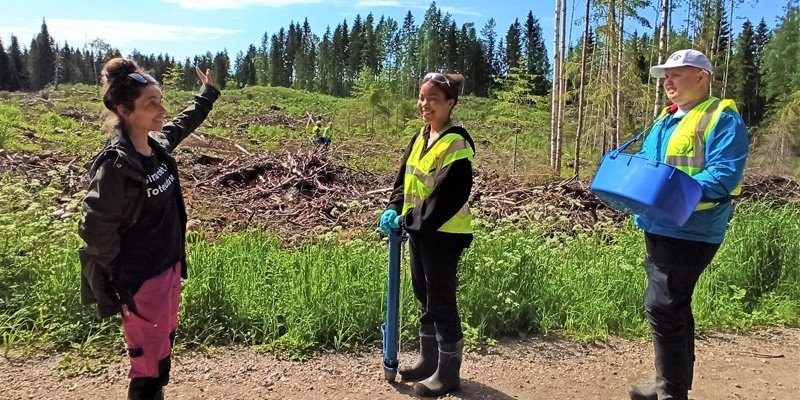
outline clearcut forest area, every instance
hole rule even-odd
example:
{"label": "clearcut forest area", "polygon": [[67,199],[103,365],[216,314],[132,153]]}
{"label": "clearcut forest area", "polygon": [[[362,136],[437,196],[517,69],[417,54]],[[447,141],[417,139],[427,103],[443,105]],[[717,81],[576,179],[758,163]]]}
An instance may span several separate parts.
{"label": "clearcut forest area", "polygon": [[[590,25],[588,52],[581,52],[583,39],[570,44],[559,65],[550,53],[544,66],[526,58],[551,32],[528,35],[538,23],[521,17],[516,29],[517,59],[510,58],[505,27],[491,41],[504,49],[488,49],[487,31],[458,25],[433,4],[415,29],[378,25],[373,17],[336,28],[339,35],[311,35],[294,22],[289,30],[302,41],[279,36],[235,57],[209,53],[184,62],[165,55],[130,54],[162,84],[166,112],[172,117],[189,104],[198,86],[192,64],[211,69],[223,92],[206,121],[175,152],[189,218],[187,238],[189,277],[184,283],[172,377],[165,396],[176,399],[414,399],[410,384],[385,382],[381,365],[381,325],[384,321],[388,246],[376,222],[385,207],[405,148],[422,123],[415,105],[420,69],[406,62],[400,51],[439,38],[445,47],[452,32],[463,64],[432,64],[432,70],[464,70],[468,82],[454,112],[455,121],[470,131],[476,146],[474,185],[469,202],[474,215],[475,240],[460,262],[458,299],[465,339],[462,388],[446,397],[464,399],[625,399],[627,385],[653,379],[653,347],[642,301],[645,288],[644,237],[629,217],[606,206],[588,189],[602,154],[634,136],[650,122],[658,94],[646,71],[676,49],[693,47],[714,53],[720,73],[714,74],[712,94],[734,99],[750,131],[750,159],[725,242],[697,285],[692,305],[697,325],[697,359],[692,399],[800,399],[800,48],[800,8],[791,1],[777,24],[751,21],[732,30],[725,2],[694,1],[699,26],[669,30],[668,47],[660,47],[659,36],[633,34],[623,21],[650,4],[635,2],[608,19],[609,2],[590,3],[604,17],[575,22],[576,32]],[[0,42],[0,346],[0,399],[78,399],[123,398],[126,390],[128,361],[119,318],[99,319],[94,308],[81,305],[77,226],[88,182],[85,165],[109,137],[102,128],[107,116],[95,78],[104,61],[122,54],[106,42],[86,50],[61,46],[44,25],[28,49],[16,40]],[[412,363],[417,350],[418,306],[413,296],[406,248],[401,272],[400,363]],[[383,32],[400,45],[376,50],[382,56],[372,65],[369,57],[333,61],[337,36],[368,39],[368,32]],[[317,147],[308,118],[320,115],[332,125],[332,145]],[[273,63],[289,43],[300,43],[292,63]],[[38,71],[47,48],[60,59],[56,70]],[[484,82],[476,65],[494,68]],[[427,46],[419,45],[415,57],[425,61]],[[492,55],[488,61],[471,53]]]}

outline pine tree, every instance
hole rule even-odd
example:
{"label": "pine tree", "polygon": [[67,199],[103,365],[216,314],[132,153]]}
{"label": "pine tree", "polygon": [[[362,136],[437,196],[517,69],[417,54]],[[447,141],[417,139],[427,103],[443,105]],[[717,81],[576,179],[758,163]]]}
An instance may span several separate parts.
{"label": "pine tree", "polygon": [[402,58],[400,50],[399,35],[399,27],[397,22],[391,18],[385,18],[382,16],[376,28],[375,37],[375,45],[377,48],[379,67],[379,73],[387,69],[389,70],[390,81],[396,81],[399,67],[399,63]]}
{"label": "pine tree", "polygon": [[518,137],[522,127],[521,116],[520,112],[523,107],[529,107],[537,100],[531,89],[532,85],[523,69],[524,68],[518,67],[510,67],[508,76],[499,80],[500,89],[496,93],[497,97],[499,101],[492,110],[498,115],[509,114],[513,114],[513,120],[506,122],[514,132],[514,146],[511,171],[512,174],[516,172],[518,147]]}
{"label": "pine tree", "polygon": [[755,41],[753,27],[748,19],[743,25],[742,29],[737,41],[734,62],[734,72],[736,87],[731,90],[732,97],[736,98],[740,106],[739,111],[746,124],[751,125],[758,123],[761,119],[764,105],[764,98],[758,95],[758,90],[761,85],[761,81],[760,72],[756,63],[755,56]]}
{"label": "pine tree", "polygon": [[467,54],[467,68],[470,68],[471,74],[470,79],[472,82],[472,89],[469,93],[477,96],[488,97],[492,82],[492,77],[490,67],[491,63],[490,54],[483,41],[479,39],[473,26],[468,29]]}
{"label": "pine tree", "polygon": [[212,78],[215,86],[220,90],[225,89],[228,78],[230,67],[230,60],[226,49],[225,51],[219,52],[214,56],[213,62],[212,73]]}
{"label": "pine tree", "polygon": [[474,74],[471,60],[472,54],[470,53],[471,43],[470,32],[474,33],[474,25],[471,23],[466,23],[461,26],[460,31],[457,31],[455,35],[456,47],[455,62],[457,69],[452,70],[462,73],[465,77],[469,76],[464,83],[462,90],[463,95],[474,92],[474,81],[471,79]]}
{"label": "pine tree", "polygon": [[282,27],[277,34],[272,34],[269,57],[270,66],[269,71],[269,84],[272,86],[282,86],[284,81],[283,77],[285,65],[284,62],[284,31]]}
{"label": "pine tree", "polygon": [[[165,89],[179,89],[184,87],[187,85],[184,81],[183,68],[180,64],[177,63],[168,68],[167,71],[163,74],[162,83]],[[214,78],[212,74],[212,79]]]}
{"label": "pine tree", "polygon": [[764,51],[764,66],[765,95],[770,103],[777,103],[785,100],[788,95],[800,90],[800,5],[787,7],[786,13],[781,19]]}
{"label": "pine tree", "polygon": [[532,11],[529,11],[526,21],[524,31],[525,59],[526,73],[532,77],[532,84],[534,95],[544,95],[547,93],[550,83],[547,78],[550,72],[550,65],[540,24],[538,19],[533,16]]}
{"label": "pine tree", "polygon": [[315,80],[317,67],[316,62],[318,50],[317,45],[318,47],[319,38],[312,33],[310,25],[306,19],[303,29],[304,53],[303,58],[305,59],[304,66],[305,70],[304,87],[308,90],[315,90]]}
{"label": "pine tree", "polygon": [[349,82],[346,81],[346,76],[349,59],[349,32],[346,20],[341,24],[337,25],[337,27],[334,31],[332,41],[332,72],[333,78],[332,95],[342,97],[349,95]]}
{"label": "pine tree", "polygon": [[498,44],[496,57],[497,65],[496,63],[497,68],[496,70],[497,74],[494,80],[497,81],[499,77],[503,77],[507,75],[508,71],[508,66],[506,62],[506,51],[504,41],[505,40],[501,38]]}
{"label": "pine tree", "polygon": [[401,91],[403,95],[407,97],[415,94],[417,89],[417,80],[420,74],[419,63],[419,48],[418,44],[419,38],[419,32],[414,20],[413,16],[409,10],[404,19],[402,27],[398,35],[400,60],[399,62],[401,71],[400,78],[402,82]]}
{"label": "pine tree", "polygon": [[0,91],[6,91],[11,90],[11,65],[10,60],[6,52],[1,39],[0,40]]}
{"label": "pine tree", "polygon": [[[193,82],[197,79],[196,72],[191,61],[189,57],[187,57],[184,62],[182,68],[183,74],[183,78],[181,81],[183,84],[183,90],[193,90],[194,88],[190,87],[188,83]],[[239,55],[243,56],[243,52],[239,52]],[[238,63],[236,66],[238,72]],[[238,79],[237,82],[238,85]]]}
{"label": "pine tree", "polygon": [[645,32],[641,37],[638,35],[638,31],[635,31],[633,37],[630,42],[631,49],[630,53],[634,55],[635,76],[638,77],[639,84],[648,84],[649,74],[649,62],[646,56],[648,51],[648,48],[651,47],[651,40]]}
{"label": "pine tree", "polygon": [[497,52],[496,47],[497,34],[496,33],[496,24],[494,19],[490,18],[481,30],[481,41],[485,51],[486,67],[487,73],[492,83],[489,84],[488,90],[491,91],[491,87],[495,77],[498,73],[498,64],[496,56]]}
{"label": "pine tree", "polygon": [[460,58],[459,53],[463,54],[464,49],[462,48],[459,52],[459,32],[454,21],[451,21],[446,30],[445,39],[443,44],[444,56],[444,69],[449,72],[457,72],[464,73],[464,68],[463,62]]}
{"label": "pine tree", "polygon": [[364,63],[364,51],[365,47],[363,27],[360,15],[357,14],[353,23],[349,38],[349,57],[347,67],[347,76],[348,82],[352,85],[357,80],[362,67]]}
{"label": "pine tree", "polygon": [[757,66],[760,71],[763,66],[764,58],[764,52],[771,37],[771,33],[765,22],[763,18],[762,18],[756,30],[754,38],[754,42],[755,46],[754,51],[754,58]]}
{"label": "pine tree", "polygon": [[21,50],[16,36],[12,35],[11,34],[9,50],[9,56],[11,73],[10,80],[10,91],[29,90],[29,74],[24,59],[23,54]]}
{"label": "pine tree", "polygon": [[325,94],[333,94],[334,79],[333,70],[334,69],[333,50],[331,39],[331,33],[330,26],[328,26],[319,47],[319,57],[317,61],[318,69],[318,82],[317,86],[319,91]]}
{"label": "pine tree", "polygon": [[442,17],[441,10],[437,7],[435,2],[432,2],[425,14],[422,24],[420,24],[418,41],[419,49],[419,69],[423,74],[428,72],[437,71],[441,71],[444,67],[442,58]]}
{"label": "pine tree", "polygon": [[300,43],[301,41],[298,35],[299,31],[292,20],[283,38],[284,46],[283,71],[281,74],[281,85],[287,87],[291,86],[294,78],[295,66],[294,64],[296,55],[299,51]]}
{"label": "pine tree", "polygon": [[521,34],[522,28],[517,18],[515,22],[510,25],[505,38],[505,63],[509,69],[519,67],[522,54],[521,49]]}
{"label": "pine tree", "polygon": [[48,84],[54,81],[56,58],[54,40],[50,37],[46,23],[43,19],[40,32],[31,43],[29,64],[31,73],[31,88],[36,90],[44,88]]}
{"label": "pine tree", "polygon": [[257,53],[255,46],[251,44],[249,47],[244,59],[245,73],[243,74],[244,78],[244,84],[248,86],[252,86],[256,85],[256,76],[255,61]]}
{"label": "pine tree", "polygon": [[95,55],[87,48],[85,46],[80,58],[82,62],[80,67],[82,71],[81,76],[82,74],[83,79],[82,83],[94,85],[98,85],[98,76],[94,73],[95,59]]}
{"label": "pine tree", "polygon": [[376,28],[374,22],[374,17],[372,13],[369,13],[366,18],[364,23],[363,30],[364,43],[363,50],[364,65],[369,68],[373,75],[377,77],[380,73],[383,56],[383,53],[380,48],[379,38],[376,33]]}
{"label": "pine tree", "polygon": [[59,54],[59,69],[57,73],[59,77],[58,81],[61,83],[76,83],[76,71],[72,63],[73,61],[73,50],[69,46],[67,42],[65,42],[63,47],[61,47]]}

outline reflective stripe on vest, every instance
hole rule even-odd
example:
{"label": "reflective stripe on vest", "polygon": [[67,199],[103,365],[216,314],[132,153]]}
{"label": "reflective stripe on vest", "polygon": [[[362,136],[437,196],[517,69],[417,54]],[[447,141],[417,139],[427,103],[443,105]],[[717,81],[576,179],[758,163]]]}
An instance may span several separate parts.
{"label": "reflective stripe on vest", "polygon": [[[405,215],[410,209],[421,205],[426,198],[432,193],[437,176],[443,168],[458,160],[467,159],[472,163],[474,159],[474,152],[471,146],[461,135],[450,133],[440,137],[426,153],[425,149],[426,145],[423,134],[418,135],[407,160],[404,179],[404,196],[402,214]],[[471,223],[472,217],[468,204],[466,202],[458,212],[438,229],[439,232],[456,233],[472,233]]]}
{"label": "reflective stripe on vest", "polygon": [[[705,152],[705,143],[716,125],[721,114],[726,110],[738,113],[735,103],[729,99],[721,100],[715,97],[710,98],[692,109],[683,117],[669,139],[665,156],[665,162],[692,176],[698,174],[704,170],[706,165]],[[719,202],[700,202],[694,210],[705,210],[720,204]],[[741,193],[742,181],[731,191],[730,196],[737,196]],[[668,112],[668,108],[664,108],[657,123],[663,122]]]}

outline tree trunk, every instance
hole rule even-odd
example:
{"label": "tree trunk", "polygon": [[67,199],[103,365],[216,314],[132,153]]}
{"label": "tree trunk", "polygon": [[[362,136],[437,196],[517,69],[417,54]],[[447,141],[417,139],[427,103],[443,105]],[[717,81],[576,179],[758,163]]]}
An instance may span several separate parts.
{"label": "tree trunk", "polygon": [[721,92],[721,97],[725,98],[726,94],[731,54],[731,50],[733,46],[732,39],[733,22],[734,6],[734,0],[730,0],[730,16],[729,20],[731,25],[729,29],[728,36],[727,57],[726,55],[725,71],[723,81],[723,86]]}
{"label": "tree trunk", "polygon": [[60,50],[58,46],[56,46],[55,49],[55,55],[54,76],[54,89],[57,90],[58,88],[59,80],[60,58]]}
{"label": "tree trunk", "polygon": [[692,24],[692,12],[693,2],[689,1],[687,5],[688,11],[687,9],[686,30],[687,34],[691,36],[691,48],[695,48],[695,33],[694,24]]}
{"label": "tree trunk", "polygon": [[[604,120],[603,122],[603,128],[605,129],[601,129],[602,133],[602,149],[601,154],[605,154],[608,150],[608,135],[606,130]],[[608,115],[609,102],[603,102],[603,115]]]}
{"label": "tree trunk", "polygon": [[615,91],[616,91],[615,108],[616,113],[615,118],[615,133],[613,147],[615,148],[619,146],[620,142],[622,107],[622,75],[623,55],[624,33],[624,27],[625,13],[624,0],[620,0],[619,8],[620,8],[618,44],[618,53],[617,57]]}
{"label": "tree trunk", "polygon": [[[663,63],[665,54],[667,48],[668,24],[668,19],[670,4],[670,0],[663,0],[662,7],[662,13],[661,26],[659,30],[659,52],[658,63],[659,65]],[[656,79],[656,83],[654,101],[653,119],[659,114],[659,108],[663,94],[662,89],[662,79]]]}
{"label": "tree trunk", "polygon": [[590,13],[590,8],[591,0],[586,0],[585,17],[584,21],[585,25],[584,30],[581,58],[581,71],[579,91],[578,125],[576,134],[575,143],[574,172],[575,177],[579,177],[580,171],[580,158],[581,142],[580,142],[583,131],[585,107],[585,86],[586,70],[587,44],[589,35]]}
{"label": "tree trunk", "polygon": [[559,46],[561,22],[560,24],[561,6],[562,0],[556,0],[554,31],[554,48],[553,79],[551,91],[551,121],[550,144],[550,167],[555,169],[556,140],[557,124],[560,100],[559,98],[560,86],[559,82],[560,64],[560,55]]}
{"label": "tree trunk", "polygon": [[[617,115],[616,106],[616,67],[618,63],[617,56],[617,47],[616,42],[617,38],[616,7],[616,0],[610,0],[608,4],[608,9],[606,27],[606,59],[604,79],[604,89],[609,92],[605,97],[603,102],[607,103],[608,111],[604,119],[604,137],[608,137],[606,144],[609,148],[614,145],[616,135],[614,131],[616,126],[615,119]],[[604,145],[604,152],[607,148]]]}
{"label": "tree trunk", "polygon": [[[721,38],[720,32],[721,28],[722,19],[721,15],[715,15],[715,29],[714,34],[715,40],[711,43],[713,43],[712,50],[711,49],[710,54],[712,65],[712,69],[713,73],[716,73],[719,54],[719,50]],[[709,79],[709,95],[713,96],[714,92],[713,87],[713,74]],[[721,11],[719,7],[715,7],[715,13]]]}
{"label": "tree trunk", "polygon": [[566,0],[561,1],[562,6],[561,49],[561,59],[559,77],[559,106],[556,134],[555,169],[560,177],[562,161],[562,146],[564,118],[566,106],[565,102],[566,82],[564,75],[566,59],[566,24],[567,4]]}

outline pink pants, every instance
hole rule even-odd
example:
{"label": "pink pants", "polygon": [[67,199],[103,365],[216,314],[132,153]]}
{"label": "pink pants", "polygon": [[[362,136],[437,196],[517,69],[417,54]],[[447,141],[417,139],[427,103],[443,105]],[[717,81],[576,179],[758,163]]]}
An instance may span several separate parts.
{"label": "pink pants", "polygon": [[127,306],[122,305],[122,322],[126,343],[130,357],[130,366],[129,378],[156,378],[160,377],[166,381],[169,373],[172,344],[178,324],[178,311],[180,302],[181,286],[181,263],[179,262],[167,270],[145,282],[134,296],[133,300],[136,307],[136,312],[129,310]]}

